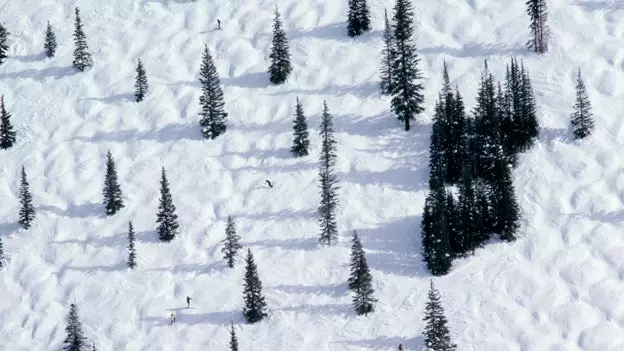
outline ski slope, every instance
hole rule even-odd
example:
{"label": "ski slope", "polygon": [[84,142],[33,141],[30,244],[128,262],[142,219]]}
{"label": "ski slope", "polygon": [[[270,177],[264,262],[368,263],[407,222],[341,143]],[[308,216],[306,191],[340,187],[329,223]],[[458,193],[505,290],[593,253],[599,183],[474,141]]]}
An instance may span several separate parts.
{"label": "ski slope", "polygon": [[[86,335],[102,350],[226,350],[230,320],[235,323],[241,350],[394,350],[401,341],[408,350],[422,350],[423,310],[430,276],[420,258],[420,220],[427,184],[427,155],[432,110],[441,86],[442,61],[448,61],[452,84],[459,86],[468,109],[472,109],[484,58],[499,81],[512,54],[522,59],[532,75],[543,131],[535,148],[522,155],[514,176],[523,216],[521,238],[514,243],[493,243],[469,258],[456,261],[449,275],[436,279],[458,350],[602,350],[624,350],[624,231],[624,157],[624,72],[624,5],[617,1],[549,0],[550,52],[541,58],[525,51],[529,33],[524,0],[414,0],[417,42],[425,78],[426,111],[411,132],[404,132],[389,110],[389,98],[379,94],[378,81],[384,6],[391,12],[393,1],[369,0],[374,29],[356,40],[346,37],[347,0],[197,0],[96,0],[80,2],[64,0],[0,0],[0,20],[12,34],[10,56],[0,68],[0,89],[19,137],[16,147],[0,153],[0,230],[9,264],[0,272],[0,346],[7,351],[59,349],[64,338],[65,318],[72,300],[78,304]],[[339,212],[340,243],[332,247],[317,246],[319,125],[323,99],[333,115],[338,145]],[[244,247],[253,251],[272,316],[259,324],[245,325],[242,315],[242,264],[228,270],[220,252],[227,215],[233,216]],[[215,140],[203,140],[198,124],[199,70],[203,45],[209,46],[220,74],[229,117],[227,133]],[[375,280],[377,311],[367,317],[354,315],[347,286],[351,231],[360,233]],[[266,75],[274,6],[279,5],[290,44],[294,72],[283,86],[271,86]],[[574,101],[574,76],[581,68],[597,120],[594,135],[582,142],[572,141],[567,128]],[[182,232],[172,243],[160,243],[155,232],[161,166],[166,167]],[[127,208],[107,219],[101,202],[105,154],[110,149],[116,161]],[[302,100],[311,130],[311,155],[299,160],[289,154],[295,98]],[[78,4],[95,66],[84,74],[72,71],[74,8]],[[19,174],[22,164],[26,169],[38,215],[28,232],[17,227]],[[143,103],[133,103],[134,70],[139,56],[145,65],[152,93]],[[125,269],[127,222],[132,219],[137,235],[138,269]],[[46,22],[53,24],[59,45],[55,58],[42,56]],[[168,317],[173,310],[178,323],[170,327]],[[185,296],[193,297],[191,309],[186,309]],[[272,190],[263,183],[266,178],[276,184]],[[218,18],[224,30],[215,31]]]}

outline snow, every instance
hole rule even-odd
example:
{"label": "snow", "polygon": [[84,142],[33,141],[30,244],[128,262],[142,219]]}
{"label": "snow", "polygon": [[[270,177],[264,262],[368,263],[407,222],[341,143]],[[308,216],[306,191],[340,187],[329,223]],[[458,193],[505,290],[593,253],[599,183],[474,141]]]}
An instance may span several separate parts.
{"label": "snow", "polygon": [[[4,350],[48,350],[60,347],[70,302],[77,302],[86,333],[103,350],[226,350],[230,321],[235,323],[242,350],[394,350],[401,341],[410,351],[422,349],[423,310],[430,276],[420,258],[420,220],[426,189],[428,140],[433,105],[440,89],[442,61],[448,61],[452,83],[459,86],[468,108],[472,108],[484,59],[499,80],[511,55],[521,58],[531,73],[544,129],[536,146],[522,156],[514,181],[524,216],[520,239],[512,243],[493,243],[469,258],[456,261],[450,274],[433,280],[441,292],[454,339],[460,350],[624,350],[624,233],[621,229],[624,204],[623,112],[624,7],[618,1],[549,1],[550,52],[541,58],[524,50],[529,35],[523,0],[444,0],[415,2],[417,45],[422,58],[427,109],[418,125],[406,133],[389,111],[389,98],[380,95],[377,87],[384,5],[391,11],[393,1],[369,0],[374,29],[356,40],[346,37],[346,0],[243,0],[186,2],[181,0],[95,0],[87,2],[40,0],[0,1],[0,19],[12,34],[10,57],[0,68],[0,90],[18,133],[18,145],[0,154],[0,230],[9,264],[0,273],[0,343]],[[317,245],[319,116],[325,99],[333,116],[338,144],[339,212],[340,243],[330,248]],[[271,313],[270,319],[251,326],[242,318],[242,263],[228,270],[220,252],[227,215],[234,217],[244,248],[253,251]],[[223,84],[229,123],[227,133],[215,140],[202,140],[198,124],[199,68],[204,43],[211,49]],[[377,310],[373,315],[356,317],[346,285],[352,230],[359,232],[375,279]],[[291,47],[294,72],[283,86],[271,86],[266,75],[274,6],[279,5]],[[597,120],[594,135],[581,143],[572,141],[566,125],[574,103],[574,77],[581,68]],[[172,243],[159,243],[155,230],[161,165],[166,168],[182,231]],[[127,208],[106,219],[101,201],[105,155],[109,148],[116,161]],[[296,96],[302,101],[311,128],[311,156],[296,160],[289,153]],[[79,5],[95,67],[81,74],[72,71],[74,8]],[[19,171],[25,165],[38,216],[28,232],[17,227]],[[133,103],[134,69],[139,56],[145,65],[152,94],[141,104]],[[127,221],[133,220],[137,239],[138,269],[125,269]],[[47,60],[42,53],[46,22],[53,24],[59,44],[56,57]],[[174,311],[178,322],[170,327],[167,316]],[[193,297],[191,309],[186,309],[186,295]],[[223,31],[215,31],[217,18],[221,19]],[[264,185],[264,178],[274,182],[273,190]]]}

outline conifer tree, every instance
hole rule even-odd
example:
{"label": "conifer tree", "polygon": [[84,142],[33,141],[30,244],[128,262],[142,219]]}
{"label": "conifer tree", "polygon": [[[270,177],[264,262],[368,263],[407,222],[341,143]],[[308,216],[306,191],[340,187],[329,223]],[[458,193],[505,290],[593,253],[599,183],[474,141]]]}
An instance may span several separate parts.
{"label": "conifer tree", "polygon": [[439,187],[435,189],[431,189],[425,201],[425,207],[423,213],[423,220],[421,224],[422,232],[422,242],[423,258],[430,272],[434,275],[439,276],[448,273],[451,267],[453,255],[449,235],[449,226],[445,215],[446,205],[446,196],[444,187]]}
{"label": "conifer tree", "polygon": [[157,231],[160,239],[162,241],[168,242],[174,239],[178,233],[179,225],[177,221],[178,217],[175,213],[176,210],[170,190],[168,180],[167,180],[164,167],[163,166],[161,173],[160,189],[161,199],[160,197],[159,211],[157,215],[157,223],[159,223]]}
{"label": "conifer tree", "polygon": [[451,191],[447,191],[447,195],[445,204],[444,213],[445,218],[447,225],[447,236],[448,236],[451,249],[451,257],[455,258],[460,251],[461,242],[461,225],[459,216],[458,205]]}
{"label": "conifer tree", "polygon": [[459,225],[459,230],[454,240],[454,245],[453,250],[456,256],[460,256],[476,248],[477,235],[480,229],[478,225],[478,214],[475,207],[475,195],[472,172],[468,164],[463,167],[461,180],[459,186],[459,192],[457,208]]}
{"label": "conifer tree", "polygon": [[238,340],[235,332],[233,323],[231,323],[230,337],[230,341],[229,345],[230,347],[230,351],[238,351]]}
{"label": "conifer tree", "polygon": [[118,177],[114,160],[110,151],[110,149],[107,154],[105,177],[103,192],[104,203],[107,216],[111,216],[115,214],[125,206],[123,202],[123,195],[118,181]]}
{"label": "conifer tree", "polygon": [[206,45],[203,53],[199,79],[201,84],[202,94],[199,99],[201,110],[200,115],[201,117],[200,124],[203,136],[207,139],[214,139],[226,132],[226,119],[228,115],[224,108],[224,104],[223,92],[220,84],[220,80],[213,60]]}
{"label": "conifer tree", "polygon": [[423,334],[425,347],[430,351],[455,351],[457,347],[456,345],[452,343],[450,332],[447,325],[448,321],[445,315],[441,300],[440,294],[434,286],[433,282],[431,279],[428,295],[428,300],[426,304],[424,320],[426,324]]}
{"label": "conifer tree", "polygon": [[380,83],[381,93],[384,95],[390,95],[393,90],[394,80],[392,74],[392,68],[396,51],[394,44],[393,32],[388,17],[386,8],[384,10],[384,24],[382,57],[380,77],[381,78]]}
{"label": "conifer tree", "polygon": [[248,249],[246,261],[246,267],[244,281],[244,301],[245,305],[243,311],[245,319],[250,323],[256,323],[268,316],[267,309],[267,305],[264,297],[262,293],[262,284],[259,278],[256,265],[254,261],[253,255],[250,249]]}
{"label": "conifer tree", "polygon": [[527,12],[531,21],[530,27],[531,33],[531,38],[527,43],[527,47],[531,50],[539,54],[542,54],[548,51],[548,37],[547,16],[546,0],[526,0]]}
{"label": "conifer tree", "polygon": [[8,31],[1,23],[0,26],[0,66],[8,56],[9,44],[8,37],[10,33]]}
{"label": "conifer tree", "polygon": [[80,18],[78,6],[75,9],[75,22],[74,41],[75,45],[74,54],[73,67],[82,73],[93,65],[92,57],[88,50],[88,46],[86,40],[86,36],[83,30],[83,26]]}
{"label": "conifer tree", "polygon": [[581,73],[580,68],[577,75],[576,94],[576,102],[574,106],[575,111],[571,116],[571,120],[570,124],[572,129],[574,139],[577,140],[585,138],[593,132],[595,124],[591,110],[591,105]]}
{"label": "conifer tree", "polygon": [[2,237],[0,237],[0,269],[4,267],[4,259],[5,261],[4,252]]}
{"label": "conifer tree", "polygon": [[0,148],[7,149],[13,146],[16,141],[16,133],[13,129],[13,125],[12,125],[10,120],[11,114],[6,110],[4,102],[4,97],[0,95]]}
{"label": "conifer tree", "polygon": [[48,22],[47,24],[44,43],[44,51],[46,56],[50,58],[54,56],[56,51],[57,45],[56,36],[50,23]]}
{"label": "conifer tree", "polygon": [[520,152],[524,152],[532,147],[539,134],[540,129],[537,115],[535,98],[528,70],[521,61],[520,65],[521,85],[521,90],[522,100],[520,116],[522,117],[516,129],[520,130],[521,141],[519,144],[518,149]]}
{"label": "conifer tree", "polygon": [[509,165],[503,159],[498,161],[495,170],[498,181],[494,184],[492,194],[492,205],[494,221],[494,231],[499,233],[501,239],[507,241],[511,241],[515,240],[517,231],[520,225],[520,211],[513,184],[511,172]]}
{"label": "conifer tree", "polygon": [[370,30],[370,15],[368,5],[366,0],[349,0],[348,5],[349,9],[348,11],[347,28],[347,32],[348,36],[353,37],[358,36],[369,30]]}
{"label": "conifer tree", "polygon": [[356,289],[359,284],[359,277],[361,257],[363,254],[363,248],[357,232],[358,231],[354,231],[352,242],[350,261],[351,261],[350,268],[350,275],[348,279],[348,288],[352,290]]}
{"label": "conifer tree", "polygon": [[128,251],[129,251],[127,264],[129,268],[133,269],[137,266],[136,261],[135,238],[135,235],[132,222],[130,221],[129,220],[128,239]]}
{"label": "conifer tree", "polygon": [[461,174],[464,162],[464,157],[462,153],[463,146],[467,143],[465,130],[467,122],[463,100],[457,88],[454,93],[451,88],[447,64],[444,61],[443,74],[443,78],[444,86],[442,92],[444,99],[446,119],[445,146],[445,153],[446,164],[445,181],[449,184],[457,184],[461,178]]}
{"label": "conifer tree", "polygon": [[357,233],[354,232],[353,245],[352,260],[351,267],[352,271],[348,282],[350,289],[352,289],[354,293],[353,299],[352,299],[355,311],[359,315],[370,313],[374,311],[377,300],[373,297],[374,291],[372,284],[372,277],[365,255],[365,253],[357,236]]}
{"label": "conifer tree", "polygon": [[24,166],[22,166],[21,174],[21,178],[19,196],[21,207],[19,214],[19,224],[23,226],[24,229],[30,229],[32,222],[35,218],[35,209],[32,203],[32,197],[30,193],[29,186],[26,175]]}
{"label": "conifer tree", "polygon": [[70,307],[69,313],[67,317],[67,325],[65,329],[67,334],[64,343],[63,350],[70,351],[84,351],[87,347],[87,339],[84,335],[82,328],[82,324],[79,318],[78,312],[78,308],[76,304],[72,303]]}
{"label": "conifer tree", "polygon": [[397,116],[398,120],[404,122],[406,131],[410,131],[410,121],[423,111],[424,96],[422,91],[424,87],[420,81],[423,77],[419,67],[420,59],[417,54],[415,45],[413,42],[413,12],[412,5],[410,0],[396,0],[393,19],[393,25],[396,53],[393,58],[392,67],[392,77],[394,78],[392,88],[390,95],[392,96],[391,105],[393,111]]}
{"label": "conifer tree", "polygon": [[309,153],[308,149],[310,144],[309,137],[308,126],[306,118],[304,114],[303,106],[297,97],[296,106],[295,119],[293,123],[293,145],[291,151],[296,157],[300,157],[307,156]]}
{"label": "conifer tree", "polygon": [[326,101],[324,101],[324,106],[320,128],[321,142],[321,151],[319,175],[320,179],[321,197],[319,208],[319,219],[321,230],[319,241],[323,244],[331,245],[333,241],[337,240],[336,208],[338,204],[337,193],[337,178],[335,174],[335,167],[337,155],[336,152],[336,141],[334,136],[332,116],[329,112]]}
{"label": "conifer tree", "polygon": [[445,177],[447,169],[446,156],[445,152],[446,142],[447,120],[446,110],[442,101],[437,101],[434,111],[432,130],[430,138],[429,151],[429,189],[435,189],[444,186]]}
{"label": "conifer tree", "polygon": [[224,247],[222,249],[222,253],[224,253],[224,258],[230,268],[234,268],[235,259],[238,250],[242,248],[239,242],[241,237],[236,234],[235,224],[230,215],[227,219],[226,230],[226,236],[222,243],[224,243]]}
{"label": "conifer tree", "polygon": [[275,15],[273,27],[273,36],[271,53],[269,56],[271,60],[271,64],[269,68],[270,81],[274,84],[281,84],[286,81],[292,70],[290,59],[289,47],[285,32],[282,27],[282,23],[277,6],[275,7]]}
{"label": "conifer tree", "polygon": [[145,69],[140,58],[138,61],[136,71],[137,75],[135,81],[135,96],[136,102],[143,101],[149,90],[149,87]]}

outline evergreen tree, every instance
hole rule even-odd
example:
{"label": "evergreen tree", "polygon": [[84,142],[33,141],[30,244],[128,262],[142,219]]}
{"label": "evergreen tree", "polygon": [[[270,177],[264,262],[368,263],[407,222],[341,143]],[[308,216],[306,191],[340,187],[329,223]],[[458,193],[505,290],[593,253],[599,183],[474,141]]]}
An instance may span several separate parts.
{"label": "evergreen tree", "polygon": [[262,293],[262,284],[259,278],[256,265],[254,261],[252,251],[248,249],[244,282],[244,301],[245,305],[243,311],[245,319],[250,323],[255,323],[263,319],[269,315],[266,313],[267,305],[265,299]]}
{"label": "evergreen tree", "polygon": [[[372,284],[372,276],[363,250],[360,243],[359,254],[358,252],[354,257],[352,252],[352,259],[357,260],[352,262],[352,269],[355,268],[355,272],[352,271],[352,275],[349,279],[349,286],[354,292],[353,300],[354,309],[358,315],[366,314],[374,312],[377,299],[373,298],[374,290]],[[359,239],[356,233],[354,233],[354,246],[356,245],[355,241],[359,242]]]}
{"label": "evergreen tree", "polygon": [[415,45],[413,42],[413,14],[412,5],[410,0],[396,0],[393,19],[393,25],[396,53],[393,58],[392,69],[393,84],[390,94],[392,97],[391,103],[392,109],[399,120],[404,122],[406,131],[410,131],[410,121],[423,111],[424,96],[422,92],[425,87],[418,81],[422,79],[422,74],[419,67],[420,59],[417,54]]}
{"label": "evergreen tree", "polygon": [[129,268],[133,269],[137,266],[136,261],[135,238],[135,235],[132,222],[130,221],[129,220],[128,241],[128,251],[129,251],[127,264]]}
{"label": "evergreen tree", "polygon": [[48,21],[45,35],[44,48],[45,55],[50,58],[54,56],[56,51],[57,45],[56,36],[50,23]]}
{"label": "evergreen tree", "polygon": [[507,241],[511,241],[515,240],[517,231],[519,227],[520,211],[513,185],[511,171],[509,165],[503,160],[497,161],[496,173],[497,183],[493,186],[492,197],[491,201],[492,205],[494,221],[494,231],[498,233],[501,239]]}
{"label": "evergreen tree", "polygon": [[273,27],[273,37],[271,53],[269,56],[271,60],[271,64],[269,68],[270,81],[274,84],[281,84],[286,81],[292,70],[290,59],[289,47],[285,32],[282,27],[282,23],[277,6],[275,9],[275,15]]}
{"label": "evergreen tree", "polygon": [[368,5],[366,0],[349,0],[348,5],[349,9],[348,14],[347,34],[351,37],[358,36],[371,29],[370,24],[370,15]]}
{"label": "evergreen tree", "polygon": [[393,90],[394,80],[392,74],[392,68],[396,51],[391,24],[388,18],[387,11],[388,10],[384,9],[384,24],[382,57],[380,77],[381,78],[380,83],[381,93],[384,95],[390,95]]}
{"label": "evergreen tree", "polygon": [[444,186],[445,177],[447,169],[445,150],[446,142],[445,133],[447,130],[447,117],[443,102],[437,100],[434,112],[432,130],[430,138],[429,151],[429,189],[435,189]]}
{"label": "evergreen tree", "polygon": [[0,269],[4,267],[4,259],[5,261],[4,252],[2,237],[0,237]]}
{"label": "evergreen tree", "polygon": [[521,137],[518,148],[519,152],[524,152],[532,147],[539,134],[539,124],[537,116],[535,97],[528,71],[521,62],[520,67],[522,100],[520,116],[517,128],[520,132],[520,137]]}
{"label": "evergreen tree", "polygon": [[118,181],[118,177],[114,160],[110,151],[110,149],[107,154],[105,177],[103,192],[104,203],[107,216],[111,216],[117,213],[121,209],[125,207],[123,203],[123,195]]}
{"label": "evergreen tree", "polygon": [[13,129],[13,126],[10,121],[11,115],[5,108],[4,100],[3,96],[0,96],[0,148],[7,149],[13,146],[16,141],[16,133]]}
{"label": "evergreen tree", "polygon": [[472,245],[473,249],[483,246],[484,243],[489,240],[492,233],[495,232],[495,222],[493,205],[490,199],[493,199],[491,186],[481,179],[476,179],[474,183],[475,195],[475,204],[477,215],[478,213],[476,220],[479,230]]}
{"label": "evergreen tree", "polygon": [[296,157],[300,157],[307,156],[310,142],[309,139],[308,126],[306,118],[304,114],[303,107],[298,98],[297,98],[294,124],[293,128],[294,132],[293,139],[293,145],[291,151]]}
{"label": "evergreen tree", "polygon": [[459,186],[459,192],[457,208],[459,225],[459,229],[457,236],[454,240],[454,245],[453,250],[456,256],[460,256],[476,248],[477,236],[480,229],[478,225],[478,214],[475,207],[475,194],[472,175],[473,175],[469,165],[465,165],[463,169],[462,176]]}
{"label": "evergreen tree", "polygon": [[445,219],[447,223],[447,236],[448,236],[451,249],[451,257],[457,256],[461,251],[460,247],[462,243],[461,230],[461,226],[459,214],[458,207],[452,193],[448,190],[445,204],[444,213]]}
{"label": "evergreen tree", "polygon": [[447,325],[448,321],[445,315],[441,300],[440,294],[434,286],[433,281],[430,281],[430,288],[428,294],[428,300],[426,304],[424,321],[426,322],[424,333],[423,331],[425,348],[430,351],[455,351],[457,347],[456,345],[452,343],[449,329]]}
{"label": "evergreen tree", "polygon": [[230,347],[230,351],[238,351],[238,340],[235,332],[233,323],[231,323],[230,340],[230,344],[229,342]]}
{"label": "evergreen tree", "polygon": [[462,149],[466,142],[465,138],[466,120],[465,110],[462,97],[456,88],[455,94],[451,88],[447,65],[444,61],[443,74],[443,78],[444,86],[442,92],[444,99],[446,119],[446,130],[444,134],[445,148],[444,154],[446,161],[445,181],[449,184],[457,184],[460,179],[464,161],[462,153]]}
{"label": "evergreen tree", "polygon": [[35,219],[35,209],[32,203],[32,197],[30,193],[29,186],[26,175],[24,167],[22,165],[21,176],[21,181],[19,193],[19,197],[21,208],[19,214],[19,224],[23,226],[24,229],[29,229],[33,220]]}
{"label": "evergreen tree", "polygon": [[531,20],[530,29],[532,38],[527,43],[528,49],[540,54],[542,54],[548,51],[548,40],[547,15],[546,0],[526,0],[527,12]]}
{"label": "evergreen tree", "polygon": [[226,119],[228,115],[224,108],[224,104],[223,92],[220,84],[220,80],[214,63],[207,46],[205,45],[200,72],[200,81],[202,89],[202,95],[200,96],[201,116],[200,124],[203,136],[207,139],[214,139],[226,132]]}
{"label": "evergreen tree", "polygon": [[161,173],[160,192],[161,195],[159,207],[159,211],[157,215],[157,223],[159,223],[157,231],[160,239],[162,241],[168,242],[174,239],[178,232],[179,225],[177,221],[178,217],[175,213],[176,210],[170,190],[168,181],[165,174],[165,170],[163,166]]}
{"label": "evergreen tree", "polygon": [[93,65],[92,57],[88,50],[88,46],[86,40],[86,36],[83,30],[83,26],[79,14],[79,10],[77,6],[75,9],[75,24],[74,39],[75,47],[74,54],[73,67],[82,73]]}
{"label": "evergreen tree", "polygon": [[241,237],[236,234],[235,224],[230,215],[229,217],[228,215],[226,229],[226,236],[222,243],[224,243],[224,247],[221,249],[224,254],[224,258],[230,268],[234,268],[235,259],[238,250],[242,248],[239,242]]}
{"label": "evergreen tree", "polygon": [[0,26],[0,66],[8,56],[9,44],[8,37],[10,33],[8,31],[1,23]]}
{"label": "evergreen tree", "polygon": [[575,140],[582,139],[590,135],[594,131],[595,124],[591,110],[591,104],[579,69],[577,76],[576,95],[576,102],[574,106],[575,111],[571,117],[571,126]]}
{"label": "evergreen tree", "polygon": [[145,69],[140,59],[138,60],[136,71],[137,75],[136,74],[135,87],[135,97],[137,103],[143,100],[147,94],[149,89],[148,82]]}
{"label": "evergreen tree", "polygon": [[328,110],[327,104],[324,100],[324,106],[320,128],[321,142],[321,147],[320,168],[319,172],[321,193],[321,199],[319,207],[319,219],[321,230],[319,241],[324,244],[331,245],[332,241],[337,240],[336,208],[338,204],[337,193],[337,178],[335,174],[336,154],[336,142],[334,135],[332,117]]}
{"label": "evergreen tree", "polygon": [[360,240],[358,235],[356,231],[354,231],[352,242],[350,261],[351,261],[350,276],[348,279],[348,288],[353,290],[356,289],[359,284],[359,277],[361,257],[364,251]]}
{"label": "evergreen tree", "polygon": [[423,220],[421,224],[422,230],[422,242],[423,258],[432,274],[438,276],[448,273],[452,264],[452,251],[449,234],[449,226],[445,215],[446,209],[446,199],[444,187],[439,187],[436,189],[431,189],[425,201],[425,207],[423,213]]}
{"label": "evergreen tree", "polygon": [[79,319],[78,308],[76,304],[72,303],[70,307],[70,311],[67,317],[67,325],[65,329],[67,335],[64,342],[63,350],[70,351],[84,351],[87,347],[87,339],[84,335],[82,328],[82,324]]}

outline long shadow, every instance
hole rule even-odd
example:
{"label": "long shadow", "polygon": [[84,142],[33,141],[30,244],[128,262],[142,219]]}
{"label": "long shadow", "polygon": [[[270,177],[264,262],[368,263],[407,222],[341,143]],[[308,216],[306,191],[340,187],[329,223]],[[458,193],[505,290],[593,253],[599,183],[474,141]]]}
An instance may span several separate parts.
{"label": "long shadow", "polygon": [[225,262],[215,262],[208,264],[187,264],[169,267],[162,267],[146,269],[145,271],[158,272],[184,273],[207,274],[218,273],[223,271],[228,268]]}
{"label": "long shadow", "polygon": [[[245,323],[242,311],[238,310],[226,311],[218,311],[206,313],[201,313],[195,314],[190,312],[194,309],[178,308],[173,308],[171,309],[167,309],[167,312],[174,311],[176,319],[175,324],[195,325],[202,324],[227,325],[231,323]],[[156,317],[147,316],[143,320],[155,326],[164,325],[169,325],[170,323],[168,316]]]}
{"label": "long shadow", "polygon": [[1,237],[5,237],[12,233],[16,232],[19,228],[19,226],[18,222],[7,222],[9,223],[4,223],[0,224],[0,235]]}
{"label": "long shadow", "polygon": [[337,23],[333,23],[325,25],[318,25],[310,29],[296,29],[289,31],[288,36],[289,40],[295,40],[301,38],[312,38],[329,40],[333,40],[350,43],[363,42],[379,38],[382,31],[380,30],[375,30],[367,32],[358,37],[352,38],[347,35],[347,30],[346,23],[342,22]]}
{"label": "long shadow", "polygon": [[41,54],[26,55],[10,56],[9,58],[17,61],[25,63],[36,62],[43,60],[46,57],[44,53],[39,53]]}
{"label": "long shadow", "polygon": [[298,211],[284,210],[279,212],[269,213],[249,213],[247,212],[233,215],[237,218],[244,219],[252,221],[265,220],[278,220],[301,219],[303,218],[308,219],[312,217],[316,214],[316,210],[302,210]]}
{"label": "long shadow", "polygon": [[560,142],[562,143],[571,141],[571,137],[568,129],[563,128],[557,129],[545,128],[540,130],[539,140],[540,140],[548,144],[551,144],[555,142]]}
{"label": "long shadow", "polygon": [[497,45],[482,43],[469,43],[460,48],[454,48],[446,46],[440,46],[420,48],[418,52],[422,54],[445,54],[459,58],[474,58],[496,56],[527,56],[531,53],[526,48],[522,47],[506,47],[501,45]]}
{"label": "long shadow", "polygon": [[83,99],[81,100],[90,101],[97,101],[102,102],[108,104],[116,104],[128,102],[135,102],[134,94],[126,92],[127,93],[120,93],[109,96],[101,97],[92,97]]}
{"label": "long shadow", "polygon": [[267,288],[279,290],[283,292],[295,294],[315,295],[323,295],[333,297],[343,297],[349,293],[348,288],[346,283],[341,284],[319,285],[308,286],[304,285],[280,285],[269,287]]}
{"label": "long shadow", "polygon": [[303,89],[297,89],[285,91],[281,91],[267,94],[276,96],[287,95],[329,95],[342,96],[351,94],[365,99],[368,98],[381,96],[378,83],[372,83],[368,82],[363,84],[345,85],[330,85],[324,88],[307,90]]}
{"label": "long shadow", "polygon": [[359,340],[348,340],[331,342],[337,344],[357,346],[359,348],[371,349],[376,351],[383,350],[396,350],[399,344],[403,344],[404,350],[420,350],[423,346],[424,337],[420,335],[416,337],[407,339],[399,337],[379,337],[375,339]]}
{"label": "long shadow", "polygon": [[280,307],[279,310],[286,312],[290,311],[294,312],[303,313],[314,315],[322,315],[324,316],[331,315],[343,317],[351,316],[355,314],[352,305],[348,304],[296,304],[298,305]]}
{"label": "long shadow", "polygon": [[45,205],[39,206],[38,210],[42,212],[50,212],[58,216],[73,218],[101,218],[105,217],[105,210],[103,205],[99,203],[87,203],[82,205],[69,204],[68,208],[64,210],[52,205]]}
{"label": "long shadow", "polygon": [[137,242],[148,243],[162,243],[162,241],[158,239],[158,233],[154,230],[147,230],[145,231],[136,232],[135,235],[135,239]]}
{"label": "long shadow", "polygon": [[245,88],[251,88],[255,89],[266,88],[272,85],[269,79],[269,76],[267,72],[252,72],[254,73],[249,73],[236,77],[224,77],[220,79],[222,84],[225,86],[235,86]]}
{"label": "long shadow", "polygon": [[34,79],[40,81],[44,80],[46,78],[51,78],[58,79],[71,76],[77,73],[70,65],[66,67],[49,67],[41,69],[29,69],[17,72],[13,72],[7,73],[0,75],[0,79],[13,78],[22,79],[27,78]]}
{"label": "long shadow", "polygon": [[607,0],[603,0],[601,1],[580,1],[571,4],[581,7],[586,11],[607,10],[613,11],[616,10],[620,10],[624,9],[624,5],[621,1]]}
{"label": "long shadow", "polygon": [[76,140],[94,143],[105,142],[119,142],[124,143],[141,140],[150,140],[162,142],[167,142],[179,140],[205,140],[202,135],[199,124],[178,124],[172,123],[158,129],[145,131],[135,130],[125,130],[113,132],[98,132],[94,135],[90,137],[75,136],[70,140]]}
{"label": "long shadow", "polygon": [[313,237],[309,238],[295,238],[284,240],[272,239],[268,239],[256,241],[244,242],[240,242],[243,247],[259,246],[260,247],[274,248],[277,247],[285,250],[300,251],[308,251],[316,249],[319,245],[317,237]]}

